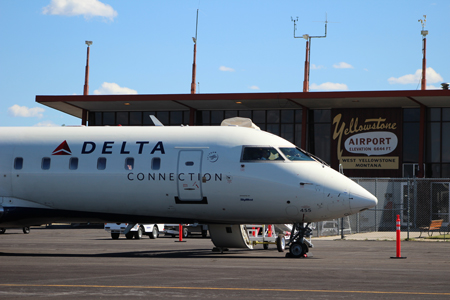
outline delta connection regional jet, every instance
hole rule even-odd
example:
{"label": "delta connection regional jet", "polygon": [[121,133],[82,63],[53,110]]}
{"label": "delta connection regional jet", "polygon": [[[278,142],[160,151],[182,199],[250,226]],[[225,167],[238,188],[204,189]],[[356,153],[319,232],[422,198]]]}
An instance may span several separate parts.
{"label": "delta connection regional jet", "polygon": [[348,178],[332,169],[324,162],[276,135],[260,130],[249,119],[235,118],[223,121],[223,126],[81,127],[35,128],[3,128],[0,134],[0,228],[23,227],[58,222],[77,222],[169,223],[182,224],[197,223],[208,224],[213,243],[219,248],[251,247],[247,233],[240,224],[294,224],[289,242],[281,235],[277,239],[278,250],[283,251],[288,245],[291,256],[302,257],[311,245],[305,238],[311,234],[310,223],[344,217],[376,206],[377,198]]}

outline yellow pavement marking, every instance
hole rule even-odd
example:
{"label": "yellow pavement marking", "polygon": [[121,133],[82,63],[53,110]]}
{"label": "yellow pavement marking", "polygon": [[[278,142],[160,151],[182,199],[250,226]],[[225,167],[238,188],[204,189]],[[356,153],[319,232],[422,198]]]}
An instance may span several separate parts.
{"label": "yellow pavement marking", "polygon": [[253,288],[237,288],[215,287],[187,287],[165,286],[126,286],[104,285],[76,285],[54,284],[0,284],[0,286],[7,287],[56,287],[79,288],[105,288],[128,289],[162,289],[193,290],[212,290],[235,291],[260,291],[267,292],[271,291],[276,292],[302,292],[325,293],[344,293],[367,294],[385,294],[408,295],[446,295],[450,296],[450,293],[415,292],[400,292],[378,291],[363,291],[341,290],[319,290],[297,289],[287,289]]}

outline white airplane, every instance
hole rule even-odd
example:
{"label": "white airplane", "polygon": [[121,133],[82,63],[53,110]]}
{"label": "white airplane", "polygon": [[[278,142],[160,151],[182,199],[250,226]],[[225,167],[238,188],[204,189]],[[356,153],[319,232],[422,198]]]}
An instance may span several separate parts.
{"label": "white airplane", "polygon": [[[79,222],[166,223],[193,223],[208,224],[212,241],[218,249],[241,247],[252,248],[247,235],[241,224],[294,224],[289,243],[290,255],[296,257],[304,256],[311,246],[305,237],[310,235],[309,223],[344,217],[376,206],[377,199],[359,185],[284,139],[259,129],[248,120],[223,121],[227,126],[81,127],[27,128],[2,128],[0,132],[0,228],[13,228],[58,222]],[[277,238],[278,251],[283,251],[285,246],[284,237]]]}

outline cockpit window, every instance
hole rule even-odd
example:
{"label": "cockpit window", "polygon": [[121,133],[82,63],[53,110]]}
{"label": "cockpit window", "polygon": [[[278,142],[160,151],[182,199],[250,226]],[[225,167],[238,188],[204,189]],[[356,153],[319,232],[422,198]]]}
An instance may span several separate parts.
{"label": "cockpit window", "polygon": [[280,150],[289,160],[294,161],[314,161],[314,159],[312,158],[304,152],[297,148],[291,147],[279,147]]}
{"label": "cockpit window", "polygon": [[243,151],[242,160],[243,161],[275,161],[284,160],[282,156],[280,154],[275,148],[271,147],[244,147]]}

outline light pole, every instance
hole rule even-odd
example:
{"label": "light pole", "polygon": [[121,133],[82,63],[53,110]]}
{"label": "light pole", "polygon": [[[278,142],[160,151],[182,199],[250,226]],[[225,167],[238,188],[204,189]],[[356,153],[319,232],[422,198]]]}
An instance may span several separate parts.
{"label": "light pole", "polygon": [[[86,96],[89,94],[89,62],[90,46],[94,43],[91,41],[85,41],[85,43],[87,46],[87,57],[86,61],[85,78],[85,82],[84,86],[83,95]],[[87,123],[87,110],[83,109],[82,112],[82,124],[80,125],[86,125]]]}
{"label": "light pole", "polygon": [[195,37],[192,37],[194,44],[194,53],[192,71],[192,75],[191,90],[191,94],[195,94],[196,92],[196,82],[195,84],[196,78],[196,51],[197,39],[198,21],[198,9],[197,9],[196,28],[196,30]]}

